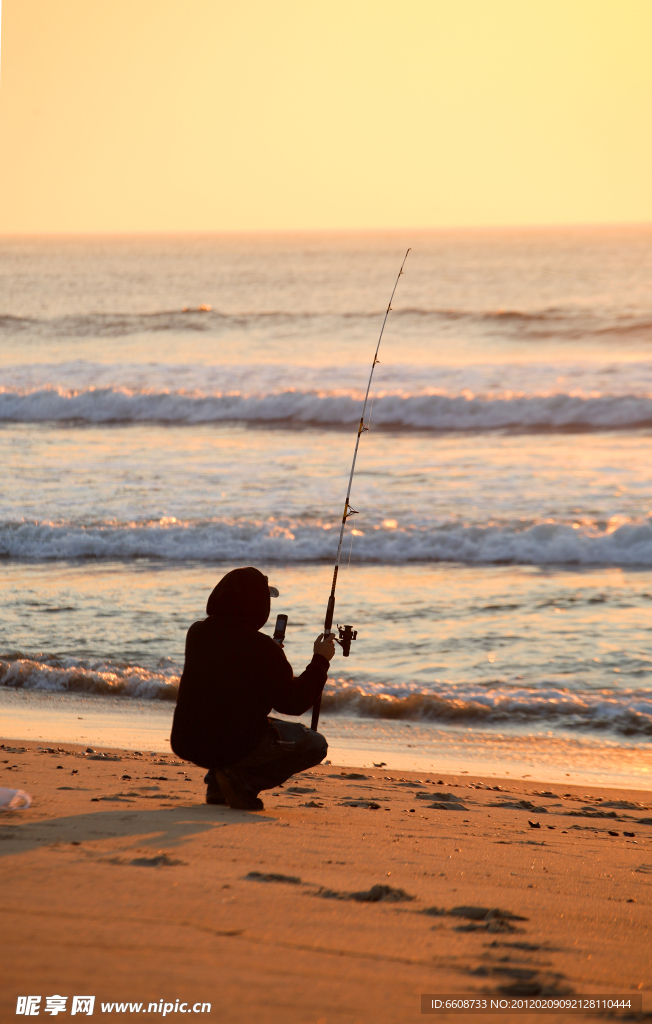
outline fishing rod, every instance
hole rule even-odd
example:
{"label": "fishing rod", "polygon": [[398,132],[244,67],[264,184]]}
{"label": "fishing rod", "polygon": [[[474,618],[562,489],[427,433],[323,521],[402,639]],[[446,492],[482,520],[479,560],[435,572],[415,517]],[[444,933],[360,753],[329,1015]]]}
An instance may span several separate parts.
{"label": "fishing rod", "polygon": [[[328,601],[324,625],[324,637],[331,635],[335,605],[335,595],[343,542],[347,519],[359,513],[350,504],[351,491],[361,435],[370,428],[364,421],[375,368],[379,361],[378,354],[388,316],[392,309],[392,302],[410,250],[409,247],[404,257],[392,291],[382,324],[373,360],[364,400],[362,413],[357,433],[341,525],[330,594]],[[349,657],[351,644],[357,637],[357,632],[349,624],[337,625],[339,636],[334,638],[342,648],[344,657]],[[311,729],[317,731],[321,705],[321,693],[313,706]]]}

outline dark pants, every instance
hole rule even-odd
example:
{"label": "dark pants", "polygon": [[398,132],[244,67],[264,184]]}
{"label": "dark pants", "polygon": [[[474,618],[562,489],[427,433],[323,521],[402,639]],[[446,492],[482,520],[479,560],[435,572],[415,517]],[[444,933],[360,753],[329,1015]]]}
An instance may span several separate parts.
{"label": "dark pants", "polygon": [[[237,762],[228,766],[230,772],[234,772],[248,790],[256,794],[262,790],[271,789],[280,785],[293,775],[321,763],[326,755],[328,746],[324,737],[299,723],[269,718],[266,731],[254,750]],[[214,769],[210,769],[205,780],[209,788],[218,785],[214,775]]]}

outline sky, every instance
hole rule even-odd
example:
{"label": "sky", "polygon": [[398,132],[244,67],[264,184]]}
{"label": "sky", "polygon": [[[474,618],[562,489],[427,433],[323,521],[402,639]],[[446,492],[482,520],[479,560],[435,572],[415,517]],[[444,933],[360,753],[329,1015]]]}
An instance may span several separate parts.
{"label": "sky", "polygon": [[193,0],[4,0],[2,7],[2,62],[0,86],[0,230],[4,233],[335,230],[652,221],[652,0]]}

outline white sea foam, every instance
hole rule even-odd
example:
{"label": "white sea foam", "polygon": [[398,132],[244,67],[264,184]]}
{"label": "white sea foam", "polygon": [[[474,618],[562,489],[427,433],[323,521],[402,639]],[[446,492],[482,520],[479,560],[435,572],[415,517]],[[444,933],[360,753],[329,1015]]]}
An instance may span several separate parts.
{"label": "white sea foam", "polygon": [[[552,686],[538,688],[501,685],[490,688],[467,685],[437,687],[430,691],[398,687],[374,687],[370,685],[339,685],[331,683],[325,689],[322,700],[323,711],[330,713],[356,714],[373,718],[422,720],[457,725],[486,726],[528,724],[532,726],[555,725],[559,727],[615,732],[624,735],[652,736],[652,701],[649,690],[617,692],[606,695],[583,691],[572,691]],[[413,689],[410,693],[401,692],[405,689]]]}
{"label": "white sea foam", "polygon": [[[0,382],[6,391],[24,395],[44,389],[60,389],[60,394],[76,395],[88,390],[117,389],[132,394],[155,394],[267,396],[282,394],[291,383],[292,392],[318,395],[347,396],[360,401],[367,381],[369,368],[367,362],[334,362],[332,353],[329,362],[316,362],[310,349],[305,355],[306,362],[208,362],[170,361],[161,352],[158,359],[142,362],[125,359],[114,353],[104,362],[79,358],[52,362],[26,362],[3,366],[0,371]],[[559,362],[463,362],[459,365],[438,362],[432,353],[429,360],[415,363],[383,361],[376,373],[374,393],[379,396],[397,395],[405,398],[436,394],[447,398],[477,396],[492,399],[563,394],[566,389],[574,397],[610,397],[650,396],[652,392],[652,363],[648,361],[605,362],[604,359]]]}
{"label": "white sea foam", "polygon": [[108,696],[123,696],[135,698],[176,701],[179,676],[168,672],[149,670],[138,665],[114,666],[104,663],[87,663],[70,659],[63,663],[19,657],[15,658],[0,658],[0,686],[12,689],[21,689],[53,692],[89,693]]}
{"label": "white sea foam", "polygon": [[[492,686],[433,684],[431,689],[413,684],[379,684],[372,681],[353,683],[349,680],[336,679],[328,681],[321,706],[326,713],[355,715],[374,718],[437,722],[451,725],[480,726],[528,725],[532,727],[553,725],[590,731],[606,731],[627,736],[652,737],[652,700],[649,691],[638,690],[604,693],[573,691],[544,683],[540,688],[502,684]],[[116,665],[106,662],[85,662],[72,659],[35,659],[19,656],[0,658],[0,687],[56,693],[84,693],[153,700],[176,701],[180,672],[174,667],[148,669],[138,665]]]}
{"label": "white sea foam", "polygon": [[[295,520],[218,519],[199,523],[166,520],[144,523],[87,525],[27,521],[0,524],[0,557],[15,559],[116,559],[149,558],[177,561],[315,562],[333,560],[337,542],[336,523]],[[625,524],[609,532],[551,522],[512,526],[448,524],[421,526],[396,524],[394,520],[356,530],[353,552],[355,562],[397,563],[447,561],[475,564],[536,564],[652,566],[652,520]]]}
{"label": "white sea foam", "polygon": [[[263,395],[222,394],[207,395],[172,392],[137,391],[114,387],[69,391],[59,388],[49,387],[26,392],[10,389],[0,390],[0,420],[18,422],[62,421],[83,423],[144,422],[187,424],[234,421],[339,427],[353,425],[359,421],[361,403],[358,395],[297,390]],[[648,395],[602,395],[596,397],[560,393],[525,397],[474,397],[470,395],[421,394],[384,394],[376,398],[373,408],[373,425],[386,428],[449,431],[482,431],[504,429],[517,431],[604,430],[632,428],[652,425],[652,398]]]}

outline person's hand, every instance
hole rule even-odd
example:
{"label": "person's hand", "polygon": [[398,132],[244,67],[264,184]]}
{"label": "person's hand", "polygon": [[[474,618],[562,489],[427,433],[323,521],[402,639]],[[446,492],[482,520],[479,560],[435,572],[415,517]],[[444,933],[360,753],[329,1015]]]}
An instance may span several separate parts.
{"label": "person's hand", "polygon": [[314,653],[324,657],[329,663],[335,653],[334,634],[331,633],[327,634],[321,633],[315,641],[313,649]]}

